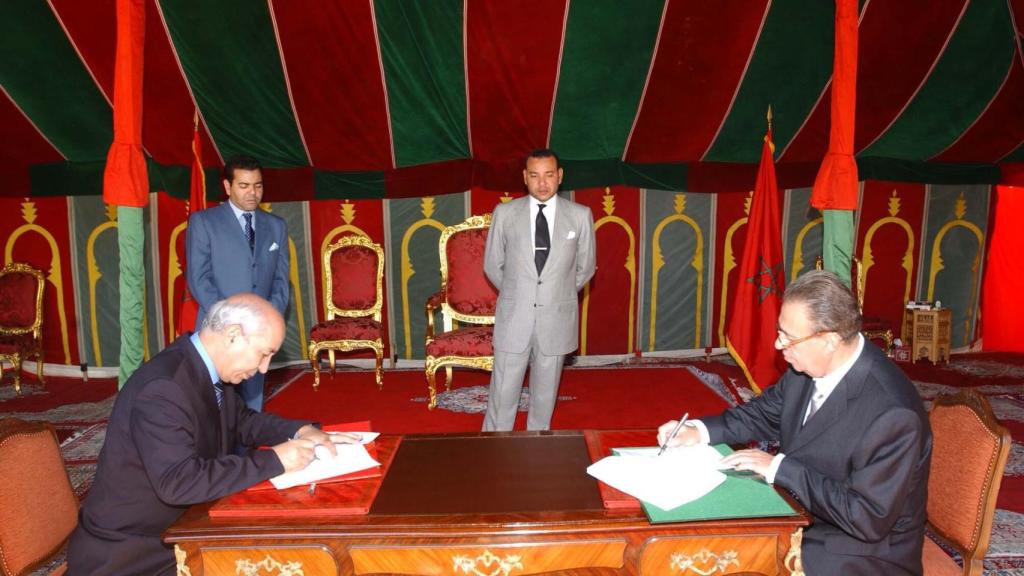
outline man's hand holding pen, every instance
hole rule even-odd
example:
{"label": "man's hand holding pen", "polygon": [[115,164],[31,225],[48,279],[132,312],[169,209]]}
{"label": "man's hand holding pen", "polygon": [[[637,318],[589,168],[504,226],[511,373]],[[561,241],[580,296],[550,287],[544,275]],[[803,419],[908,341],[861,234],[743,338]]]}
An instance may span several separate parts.
{"label": "man's hand holding pen", "polygon": [[661,425],[658,429],[658,435],[657,437],[658,445],[667,448],[671,448],[681,446],[691,446],[700,443],[700,434],[698,430],[695,426],[687,424],[680,427],[673,436],[673,431],[676,430],[679,421],[673,420]]}

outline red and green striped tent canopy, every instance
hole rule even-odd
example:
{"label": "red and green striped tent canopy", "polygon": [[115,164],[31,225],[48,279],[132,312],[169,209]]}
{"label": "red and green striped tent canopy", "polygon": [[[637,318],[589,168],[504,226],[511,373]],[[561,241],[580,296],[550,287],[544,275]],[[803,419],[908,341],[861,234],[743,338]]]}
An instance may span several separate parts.
{"label": "red and green striped tent canopy", "polygon": [[[769,104],[774,108],[773,128],[780,186],[810,186],[828,146],[835,4],[824,0],[429,0],[145,0],[143,142],[152,189],[187,197],[194,110],[198,109],[209,178],[225,157],[247,152],[267,165],[267,200],[408,197],[461,191],[477,186],[500,190],[519,189],[522,157],[528,149],[549,146],[563,156],[567,188],[617,184],[696,191],[745,190],[752,186]],[[1024,59],[1021,52],[1024,0],[861,0],[855,148],[861,179],[981,183],[998,182],[1002,165],[1024,161]],[[105,158],[111,143],[116,27],[115,0],[7,0],[0,5],[0,84],[0,154],[1,194],[11,196],[100,194]]]}

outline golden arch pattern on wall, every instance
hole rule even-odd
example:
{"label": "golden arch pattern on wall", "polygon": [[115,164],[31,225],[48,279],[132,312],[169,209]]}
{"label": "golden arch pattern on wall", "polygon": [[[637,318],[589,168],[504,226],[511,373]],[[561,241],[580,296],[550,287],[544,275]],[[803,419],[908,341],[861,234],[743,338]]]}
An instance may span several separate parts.
{"label": "golden arch pattern on wall", "polygon": [[804,225],[796,236],[791,269],[790,283],[799,277],[800,271],[805,267],[803,251],[803,243],[806,236],[812,229],[823,224],[823,218],[819,217],[808,222]]}
{"label": "golden arch pattern on wall", "polygon": [[704,242],[703,235],[698,224],[689,216],[684,214],[685,208],[686,194],[675,194],[674,205],[675,213],[661,220],[656,227],[652,239],[652,277],[649,332],[649,351],[655,351],[656,333],[657,303],[658,288],[660,272],[665,263],[662,255],[660,239],[661,235],[667,226],[673,222],[682,222],[690,226],[694,231],[697,241],[691,264],[696,272],[696,290],[695,337],[694,348],[701,348],[701,342],[702,292],[703,288],[704,268],[703,256]]}
{"label": "golden arch pattern on wall", "polygon": [[59,252],[55,239],[48,231],[35,223],[36,211],[34,202],[26,200],[22,205],[22,216],[26,223],[15,229],[9,237],[5,246],[4,258],[5,264],[13,263],[13,249],[16,242],[22,235],[31,232],[36,233],[43,237],[50,249],[51,253],[50,269],[46,279],[56,288],[56,298],[61,329],[63,351],[65,356],[64,364],[71,364],[69,337],[64,301],[64,295]]}
{"label": "golden arch pattern on wall", "polygon": [[732,247],[732,239],[737,230],[748,223],[753,193],[750,192],[745,202],[744,209],[746,216],[735,221],[728,229],[725,237],[724,246],[723,265],[721,282],[718,333],[720,343],[725,344],[725,324],[728,299],[729,275],[737,265]]}
{"label": "golden arch pattern on wall", "polygon": [[[636,243],[634,232],[627,222],[620,217],[614,216],[615,204],[615,199],[609,188],[606,187],[602,207],[606,215],[597,221],[594,226],[594,233],[606,224],[610,224],[621,227],[626,233],[629,241],[627,255],[623,265],[629,274],[630,282],[630,293],[628,303],[628,323],[626,349],[627,354],[634,349],[634,336],[636,285],[636,264],[634,254]],[[587,343],[590,291],[589,281],[584,288],[584,293],[581,318],[581,331],[580,354],[587,355]]]}
{"label": "golden arch pattern on wall", "polygon": [[176,279],[183,274],[177,249],[177,239],[187,228],[187,220],[175,226],[170,235],[168,253],[167,285],[166,292],[168,316],[167,333],[167,343],[174,341],[177,325],[175,318],[175,309],[176,297],[174,288]]}
{"label": "golden arch pattern on wall", "polygon": [[984,234],[977,225],[963,218],[966,213],[966,201],[963,193],[961,192],[956,202],[954,211],[955,217],[941,227],[933,242],[931,251],[929,280],[927,294],[927,300],[934,301],[934,291],[937,275],[944,267],[940,252],[942,239],[953,228],[962,227],[973,233],[978,241],[977,249],[972,260],[971,267],[972,274],[970,294],[964,320],[964,340],[963,345],[970,344],[970,324],[975,306],[977,296],[980,260],[984,247]]}
{"label": "golden arch pattern on wall", "polygon": [[[93,344],[94,360],[97,366],[103,366],[98,326],[97,311],[96,285],[102,276],[98,266],[95,254],[95,242],[102,233],[109,230],[115,230],[118,226],[116,205],[107,205],[106,209],[108,221],[97,225],[88,236],[86,253],[87,261],[90,319],[90,332]],[[150,357],[148,330],[148,308],[143,304],[143,325],[142,326],[144,361],[148,361]],[[142,302],[146,303],[146,283],[144,281]]]}
{"label": "golden arch pattern on wall", "polygon": [[[869,228],[865,236],[861,259],[863,267],[863,285],[861,289],[860,299],[863,303],[867,288],[868,272],[874,263],[871,245],[874,234],[883,226],[890,224],[897,225],[905,231],[908,240],[907,247],[902,260],[902,266],[905,270],[904,303],[910,300],[912,282],[913,260],[915,237],[912,227],[906,220],[898,216],[900,208],[900,199],[896,190],[893,190],[888,209],[889,216],[878,220]],[[906,334],[905,318],[900,334]]]}
{"label": "golden arch pattern on wall", "polygon": [[421,211],[423,218],[413,223],[403,235],[401,246],[401,285],[405,355],[406,359],[412,359],[411,334],[411,323],[409,313],[409,298],[408,289],[409,281],[415,273],[409,253],[409,245],[412,238],[419,229],[426,227],[433,228],[441,232],[447,227],[437,220],[432,218],[435,209],[433,197],[426,197],[421,200]]}

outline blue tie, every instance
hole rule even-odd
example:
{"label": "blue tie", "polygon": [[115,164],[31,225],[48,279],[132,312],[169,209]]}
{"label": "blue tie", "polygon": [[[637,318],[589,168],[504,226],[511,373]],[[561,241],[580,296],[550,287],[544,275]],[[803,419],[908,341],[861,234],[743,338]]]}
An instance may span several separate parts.
{"label": "blue tie", "polygon": [[246,238],[250,248],[251,253],[255,252],[254,251],[254,230],[252,224],[253,214],[249,212],[244,212],[243,216],[245,220],[244,231]]}
{"label": "blue tie", "polygon": [[224,392],[222,383],[218,381],[213,384],[215,392],[216,399],[219,409],[223,404],[223,396]]}

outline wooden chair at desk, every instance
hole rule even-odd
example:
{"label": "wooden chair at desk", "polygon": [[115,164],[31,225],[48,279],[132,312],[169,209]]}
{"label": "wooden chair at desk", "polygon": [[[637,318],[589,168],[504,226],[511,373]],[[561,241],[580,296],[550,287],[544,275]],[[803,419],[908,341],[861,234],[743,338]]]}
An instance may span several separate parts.
{"label": "wooden chair at desk", "polygon": [[935,399],[929,416],[933,437],[933,446],[927,504],[927,528],[962,555],[963,569],[929,537],[925,537],[923,553],[924,575],[929,576],[955,575],[980,576],[983,571],[983,560],[989,546],[996,501],[1010,446],[1010,436],[1006,428],[998,423],[987,400],[974,390],[966,389],[953,396],[941,396]]}
{"label": "wooden chair at desk", "polygon": [[[22,575],[57,560],[77,523],[79,504],[67,475],[54,428],[48,423],[28,422],[12,418],[0,419],[0,493],[0,573],[4,576]],[[61,564],[48,574],[52,576],[66,573],[66,564]]]}

